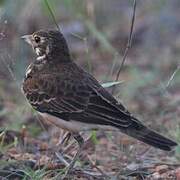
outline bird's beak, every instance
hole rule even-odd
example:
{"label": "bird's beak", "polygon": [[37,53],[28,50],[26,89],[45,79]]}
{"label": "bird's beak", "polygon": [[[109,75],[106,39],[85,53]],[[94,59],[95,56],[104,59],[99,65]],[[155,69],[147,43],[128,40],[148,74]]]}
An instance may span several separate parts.
{"label": "bird's beak", "polygon": [[21,36],[21,39],[25,40],[28,44],[32,45],[32,35],[23,35],[25,36]]}

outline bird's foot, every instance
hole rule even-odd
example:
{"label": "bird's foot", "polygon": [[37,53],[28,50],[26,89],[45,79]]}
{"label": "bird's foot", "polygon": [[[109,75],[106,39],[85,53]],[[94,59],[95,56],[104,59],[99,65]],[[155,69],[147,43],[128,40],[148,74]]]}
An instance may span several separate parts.
{"label": "bird's foot", "polygon": [[75,139],[78,143],[79,144],[79,148],[70,164],[67,166],[64,177],[68,178],[68,177],[71,173],[74,166],[79,157],[83,147],[84,143],[84,141],[82,137],[78,134],[72,134]]}
{"label": "bird's foot", "polygon": [[66,162],[68,161],[64,160],[67,158],[64,158],[64,152],[66,151],[66,147],[65,146],[69,140],[71,136],[71,133],[67,132],[69,133],[64,134],[63,136],[57,145],[52,149],[52,153],[54,158],[59,160],[59,161],[63,163],[67,166],[67,164],[70,164]]}
{"label": "bird's foot", "polygon": [[71,175],[75,162],[71,162],[65,169],[64,179],[65,178],[71,177],[69,176]]}
{"label": "bird's foot", "polygon": [[62,139],[59,144],[59,146],[64,146],[62,145],[67,144],[71,136],[71,133],[69,132],[67,133],[66,133],[64,137]]}

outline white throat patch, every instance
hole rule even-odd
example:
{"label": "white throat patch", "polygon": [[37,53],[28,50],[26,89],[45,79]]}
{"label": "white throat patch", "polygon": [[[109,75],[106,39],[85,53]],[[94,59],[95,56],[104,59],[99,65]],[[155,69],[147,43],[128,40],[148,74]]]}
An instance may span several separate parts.
{"label": "white throat patch", "polygon": [[46,58],[46,54],[45,54],[41,56],[39,56],[38,55],[37,60],[40,61]]}
{"label": "white throat patch", "polygon": [[39,48],[35,48],[35,51],[38,56],[40,56],[40,54],[41,52]]}
{"label": "white throat patch", "polygon": [[40,48],[35,48],[35,51],[38,57],[37,58],[38,62],[39,61],[43,60],[46,56],[46,54],[41,55],[41,51]]}
{"label": "white throat patch", "polygon": [[47,55],[48,55],[50,51],[48,45],[46,48],[45,54],[41,55],[41,51],[40,48],[36,47],[38,48],[35,48],[35,53],[36,53],[38,57],[37,56],[37,60],[43,60],[46,56]]}

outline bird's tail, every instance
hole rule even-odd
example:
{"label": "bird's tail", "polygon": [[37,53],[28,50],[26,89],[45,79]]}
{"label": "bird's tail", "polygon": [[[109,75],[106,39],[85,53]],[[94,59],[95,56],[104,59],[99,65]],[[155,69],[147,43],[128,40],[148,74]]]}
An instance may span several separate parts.
{"label": "bird's tail", "polygon": [[152,130],[148,128],[138,121],[135,120],[132,125],[130,129],[129,127],[127,132],[126,130],[126,132],[128,135],[133,137],[145,143],[157,148],[162,149],[160,150],[171,151],[176,145],[177,147],[177,143],[167,138]]}

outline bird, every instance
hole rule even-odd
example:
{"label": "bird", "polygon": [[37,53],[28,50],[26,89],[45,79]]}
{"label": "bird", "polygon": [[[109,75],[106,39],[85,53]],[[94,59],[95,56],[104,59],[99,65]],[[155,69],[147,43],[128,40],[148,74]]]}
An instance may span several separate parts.
{"label": "bird", "polygon": [[100,84],[92,75],[76,64],[70,54],[67,42],[63,35],[59,30],[48,29],[46,30],[41,30],[37,31],[32,34],[23,36],[22,37],[27,43],[31,45],[37,57],[27,68],[22,85],[22,90],[28,101],[34,109],[48,121],[58,127],[69,131],[78,143],[79,145],[79,149],[69,167],[70,171],[73,167],[75,162],[78,157],[84,143],[83,137],[79,133],[83,131],[103,129],[106,130],[117,130],[147,144],[156,148],[167,151],[171,151],[177,144],[176,142],[168,138],[149,128],[138,119],[131,114],[127,109],[104,88]]}

